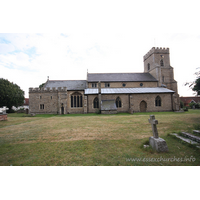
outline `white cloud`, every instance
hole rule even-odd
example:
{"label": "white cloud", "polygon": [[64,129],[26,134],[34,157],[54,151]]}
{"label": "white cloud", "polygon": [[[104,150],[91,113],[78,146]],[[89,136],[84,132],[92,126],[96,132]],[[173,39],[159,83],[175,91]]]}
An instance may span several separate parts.
{"label": "white cloud", "polygon": [[0,45],[0,54],[3,54],[14,51],[15,49],[13,45],[11,44],[7,44],[3,43],[1,44]]}
{"label": "white cloud", "polygon": [[[40,35],[34,34],[24,34],[20,35],[10,34],[5,38],[11,41],[11,45],[18,51],[10,54],[9,51],[5,51],[6,53],[0,55],[1,75],[5,78],[11,79],[20,83],[28,95],[28,87],[37,87],[42,83],[46,81],[48,76],[52,79],[56,80],[77,79],[86,79],[87,68],[92,74],[92,72],[143,72],[143,56],[155,45],[161,47],[169,47],[171,54],[171,64],[174,68],[175,78],[178,82],[179,86],[179,93],[182,95],[192,94],[183,84],[187,81],[193,80],[195,69],[200,66],[197,61],[198,55],[198,48],[200,45],[200,39],[198,35],[172,34],[157,34],[144,37],[146,35],[144,34],[111,34],[76,34],[65,37],[59,34],[44,34]],[[34,47],[35,51],[37,51],[29,55],[25,52],[29,49]],[[20,75],[24,78],[19,79]]]}

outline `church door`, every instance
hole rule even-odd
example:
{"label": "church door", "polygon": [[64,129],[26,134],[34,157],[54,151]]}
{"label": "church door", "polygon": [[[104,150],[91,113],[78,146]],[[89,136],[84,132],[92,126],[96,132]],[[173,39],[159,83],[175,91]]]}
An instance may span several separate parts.
{"label": "church door", "polygon": [[140,106],[140,112],[146,112],[147,108],[147,103],[145,101],[141,101]]}
{"label": "church door", "polygon": [[61,110],[62,110],[62,114],[64,114],[64,107],[62,107]]}
{"label": "church door", "polygon": [[61,110],[61,114],[64,114],[64,107],[62,103]]}

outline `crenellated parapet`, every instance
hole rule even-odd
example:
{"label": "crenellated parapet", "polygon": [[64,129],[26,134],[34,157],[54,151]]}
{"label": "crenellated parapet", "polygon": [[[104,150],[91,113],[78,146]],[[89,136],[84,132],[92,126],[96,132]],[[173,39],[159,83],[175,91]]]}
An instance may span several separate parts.
{"label": "crenellated parapet", "polygon": [[54,87],[50,88],[51,87],[48,87],[44,88],[40,88],[42,89],[38,88],[29,88],[29,93],[36,93],[39,92],[37,93],[46,92],[62,92],[67,91],[67,87],[57,87],[59,88]]}
{"label": "crenellated parapet", "polygon": [[144,55],[143,59],[144,57],[144,61],[154,53],[155,54],[169,54],[169,48],[165,48],[159,47],[161,48],[157,47],[158,48],[153,47],[146,55]]}

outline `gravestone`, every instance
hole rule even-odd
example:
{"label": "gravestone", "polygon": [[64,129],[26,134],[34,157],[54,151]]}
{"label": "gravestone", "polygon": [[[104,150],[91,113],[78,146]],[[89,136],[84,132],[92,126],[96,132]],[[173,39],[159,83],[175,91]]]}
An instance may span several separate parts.
{"label": "gravestone", "polygon": [[158,120],[156,120],[154,115],[150,115],[149,123],[151,123],[153,133],[153,137],[149,137],[149,143],[152,148],[158,152],[166,152],[168,151],[168,147],[167,146],[166,141],[158,136],[157,126],[156,125],[158,124]]}

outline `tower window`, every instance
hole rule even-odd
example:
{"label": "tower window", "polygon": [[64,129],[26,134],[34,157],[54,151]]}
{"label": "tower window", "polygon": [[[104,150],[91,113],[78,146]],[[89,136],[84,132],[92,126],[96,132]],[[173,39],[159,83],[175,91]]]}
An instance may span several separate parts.
{"label": "tower window", "polygon": [[163,84],[165,80],[164,77],[165,76],[162,76],[162,80]]}
{"label": "tower window", "polygon": [[147,66],[148,70],[150,70],[150,63],[148,63]]}
{"label": "tower window", "polygon": [[99,108],[99,99],[96,97],[93,102],[94,109],[95,108]]}
{"label": "tower window", "polygon": [[156,107],[161,106],[161,100],[160,96],[157,96],[155,100],[155,105]]}
{"label": "tower window", "polygon": [[164,63],[162,59],[160,62],[160,66],[164,66]]}
{"label": "tower window", "polygon": [[117,108],[121,107],[121,101],[120,97],[117,97],[116,102],[116,106]]}

